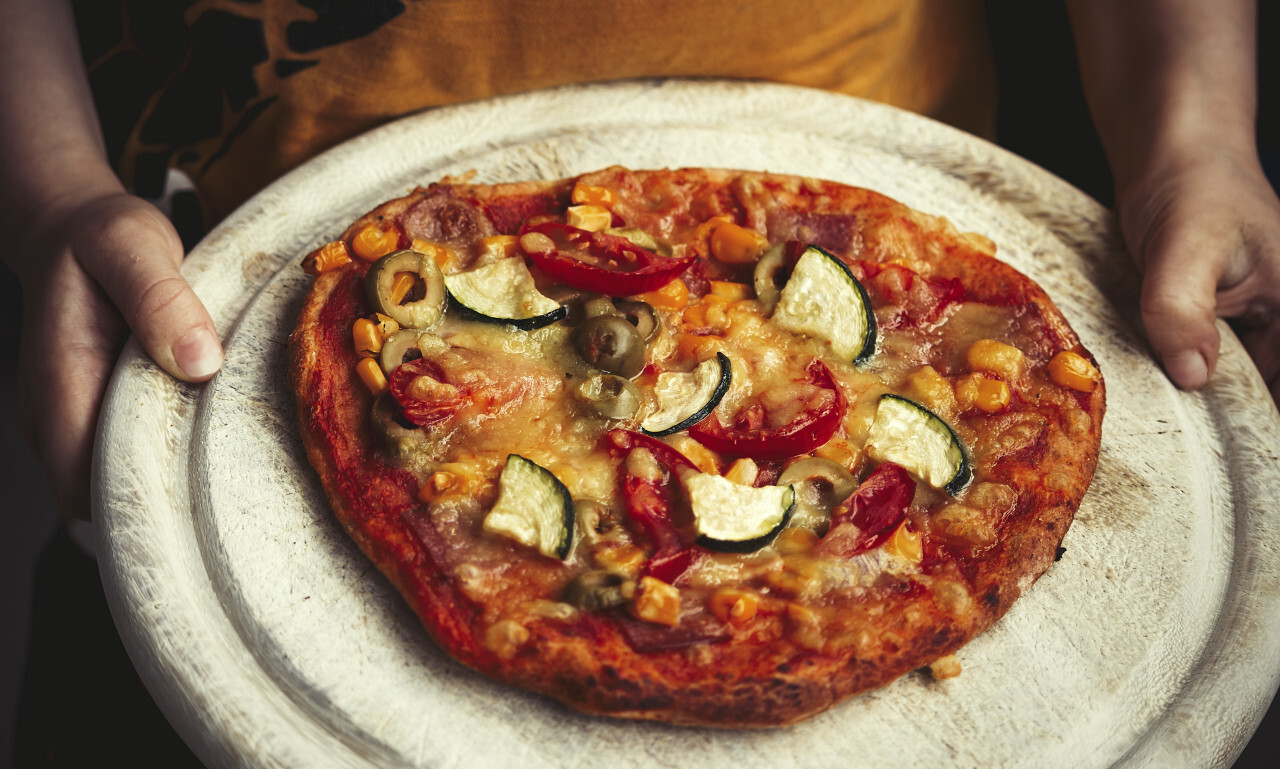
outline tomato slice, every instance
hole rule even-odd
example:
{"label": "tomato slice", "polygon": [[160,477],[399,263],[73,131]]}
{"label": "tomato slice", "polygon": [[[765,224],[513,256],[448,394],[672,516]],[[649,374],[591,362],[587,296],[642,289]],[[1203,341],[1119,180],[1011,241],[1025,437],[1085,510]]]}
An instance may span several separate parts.
{"label": "tomato slice", "polygon": [[863,481],[850,497],[833,511],[830,529],[815,548],[816,552],[845,557],[851,557],[883,545],[893,533],[905,517],[915,493],[915,481],[901,466],[887,462],[882,464]]}
{"label": "tomato slice", "polygon": [[676,517],[682,512],[688,515],[679,488],[678,472],[683,469],[697,472],[696,466],[679,451],[656,439],[636,432],[618,429],[607,433],[610,448],[615,454],[624,455],[637,448],[647,449],[653,456],[661,472],[656,475],[640,475],[629,470],[625,460],[620,467],[621,482],[630,520],[656,549],[645,568],[645,573],[673,585],[697,560],[698,552],[691,547],[693,538],[688,532],[682,532]]}
{"label": "tomato slice", "polygon": [[526,398],[545,394],[558,384],[558,378],[541,376],[512,362],[520,359],[504,354],[453,348],[449,353],[433,358],[419,358],[405,362],[394,370],[388,379],[390,392],[407,420],[420,427],[432,428],[460,420],[470,420],[512,405]]}
{"label": "tomato slice", "polygon": [[[664,286],[687,269],[697,258],[693,255],[677,258],[665,257],[638,246],[622,236],[584,230],[557,221],[547,221],[521,228],[521,247],[535,265],[548,276],[573,287],[612,296],[625,296],[647,292]],[[546,239],[526,238],[530,234],[542,234]]]}
{"label": "tomato slice", "polygon": [[790,423],[776,428],[759,427],[765,422],[763,412],[758,409],[744,409],[737,417],[733,426],[723,425],[714,412],[689,430],[690,434],[708,448],[722,454],[759,460],[783,459],[810,452],[826,443],[837,432],[845,413],[845,403],[840,390],[828,368],[816,358],[806,369],[807,382],[835,394],[820,407],[806,411]]}
{"label": "tomato slice", "polygon": [[433,427],[450,419],[468,402],[467,393],[450,385],[441,387],[434,392],[424,393],[420,391],[415,393],[412,387],[413,380],[425,375],[438,382],[447,383],[448,377],[440,366],[426,359],[420,358],[406,362],[393,371],[389,381],[390,392],[401,408],[406,419],[419,427]]}

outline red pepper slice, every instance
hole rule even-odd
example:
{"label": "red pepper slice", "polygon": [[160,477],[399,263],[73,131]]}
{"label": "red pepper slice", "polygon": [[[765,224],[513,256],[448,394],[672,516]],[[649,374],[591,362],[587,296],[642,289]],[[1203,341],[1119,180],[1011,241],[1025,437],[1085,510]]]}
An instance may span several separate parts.
{"label": "red pepper slice", "polygon": [[682,500],[678,486],[677,472],[682,469],[697,471],[696,466],[679,451],[656,439],[636,432],[618,429],[607,434],[611,449],[616,454],[624,455],[637,448],[648,449],[663,472],[659,478],[644,477],[628,472],[625,461],[619,470],[629,518],[651,542],[655,549],[654,555],[646,565],[645,573],[673,585],[693,564],[698,554],[691,546],[693,538],[681,530],[676,519]]}
{"label": "red pepper slice", "polygon": [[722,454],[761,460],[790,458],[809,452],[823,445],[835,434],[844,417],[845,403],[840,390],[828,368],[816,358],[806,369],[807,382],[835,394],[822,407],[805,412],[797,419],[786,425],[774,428],[761,428],[763,413],[758,409],[743,409],[731,428],[722,424],[714,412],[702,421],[690,428],[690,434],[708,448]]}
{"label": "red pepper slice", "polygon": [[[677,258],[664,257],[636,245],[626,238],[601,232],[590,232],[553,220],[521,228],[521,245],[535,266],[552,278],[574,287],[611,296],[625,296],[647,292],[664,286],[688,268],[697,258],[693,255]],[[544,235],[551,240],[546,249],[530,248],[524,236],[531,233]]]}
{"label": "red pepper slice", "polygon": [[882,464],[863,481],[850,497],[833,511],[830,529],[815,548],[816,552],[844,557],[851,557],[883,545],[893,533],[904,518],[915,493],[915,481],[901,466],[887,462]]}

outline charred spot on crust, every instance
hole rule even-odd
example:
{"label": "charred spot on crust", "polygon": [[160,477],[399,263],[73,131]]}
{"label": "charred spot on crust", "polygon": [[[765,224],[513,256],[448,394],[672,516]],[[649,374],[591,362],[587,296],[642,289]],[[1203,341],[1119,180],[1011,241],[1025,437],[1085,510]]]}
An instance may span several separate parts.
{"label": "charred spot on crust", "polygon": [[1060,561],[1066,552],[1066,548],[1060,546],[1056,548],[1054,559],[1055,562]]}

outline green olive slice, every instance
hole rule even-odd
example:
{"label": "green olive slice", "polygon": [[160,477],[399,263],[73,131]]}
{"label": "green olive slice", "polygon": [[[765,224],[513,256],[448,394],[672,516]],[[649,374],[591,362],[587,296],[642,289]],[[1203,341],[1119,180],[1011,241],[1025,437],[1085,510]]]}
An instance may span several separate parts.
{"label": "green olive slice", "polygon": [[644,339],[633,325],[623,317],[612,315],[599,315],[588,319],[575,329],[573,336],[573,344],[584,361],[598,369],[629,378],[635,376],[643,369],[645,361],[645,348]]}
{"label": "green olive slice", "polygon": [[410,453],[415,445],[419,444],[424,434],[415,425],[397,420],[394,399],[388,394],[384,394],[375,400],[371,413],[371,423],[375,431],[385,443],[386,447],[393,455],[403,457]]}
{"label": "green olive slice", "polygon": [[603,315],[612,315],[617,314],[613,301],[610,297],[597,294],[584,299],[581,304],[582,315],[584,319]]}
{"label": "green olive slice", "polygon": [[[446,295],[443,277],[434,260],[420,253],[410,250],[401,250],[381,257],[371,265],[366,277],[366,291],[369,302],[376,310],[396,320],[403,328],[428,329],[436,325],[443,317]],[[422,282],[421,297],[398,303],[392,300],[392,288],[397,274],[407,272],[418,275]],[[417,294],[418,288],[411,296]]]}
{"label": "green olive slice", "polygon": [[590,570],[583,573],[566,585],[562,598],[567,603],[589,611],[598,611],[626,603],[628,594],[634,590],[634,582],[624,575],[603,570]]}
{"label": "green olive slice", "polygon": [[621,299],[613,301],[617,312],[634,326],[646,343],[651,342],[660,329],[660,320],[654,308],[647,303],[639,300],[629,300]]}
{"label": "green olive slice", "polygon": [[379,356],[379,362],[384,372],[389,375],[406,361],[440,352],[448,347],[437,335],[410,328],[398,331],[385,341]]}
{"label": "green olive slice", "polygon": [[808,529],[820,534],[826,532],[833,508],[849,497],[857,487],[857,480],[845,467],[833,461],[818,457],[808,457],[792,464],[783,470],[777,481],[778,485],[791,485],[796,491],[795,507],[790,525]]}
{"label": "green olive slice", "polygon": [[419,357],[417,344],[418,338],[422,332],[416,329],[401,329],[386,340],[383,345],[379,358],[379,362],[382,368],[388,375],[408,360]]}
{"label": "green olive slice", "polygon": [[757,263],[753,275],[753,286],[757,296],[765,312],[769,313],[777,303],[781,294],[781,289],[777,279],[777,274],[784,264],[785,244],[777,244],[766,250]]}
{"label": "green olive slice", "polygon": [[589,378],[576,389],[578,397],[593,408],[601,415],[610,419],[626,419],[636,414],[640,407],[642,401],[639,388],[629,379],[614,374],[601,374]]}

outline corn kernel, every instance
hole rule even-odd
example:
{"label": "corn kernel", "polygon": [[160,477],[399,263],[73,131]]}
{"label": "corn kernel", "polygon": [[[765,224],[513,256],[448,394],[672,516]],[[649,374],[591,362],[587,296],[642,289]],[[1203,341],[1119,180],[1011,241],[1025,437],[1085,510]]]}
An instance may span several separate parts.
{"label": "corn kernel", "polygon": [[459,261],[454,251],[446,246],[419,239],[414,239],[411,246],[412,250],[433,260],[441,270],[447,273],[453,272],[452,267]]}
{"label": "corn kernel", "polygon": [[944,419],[950,419],[955,413],[957,404],[955,391],[950,381],[931,366],[926,365],[912,373],[908,378],[905,395],[923,405]]}
{"label": "corn kernel", "polygon": [[755,262],[768,245],[767,239],[759,233],[731,222],[723,222],[711,232],[710,245],[712,253],[717,260],[725,263],[738,264]]}
{"label": "corn kernel", "polygon": [[765,581],[771,589],[783,595],[794,597],[810,594],[820,586],[819,570],[815,561],[804,556],[794,554],[783,560],[782,568],[771,570],[765,573]]}
{"label": "corn kernel", "polygon": [[739,589],[729,588],[723,588],[715,592],[709,599],[709,607],[712,613],[723,622],[736,626],[742,626],[754,619],[758,611],[759,599],[754,593]]}
{"label": "corn kernel", "polygon": [[695,439],[684,433],[678,433],[667,438],[667,442],[674,448],[690,460],[701,473],[719,474],[719,467],[720,459],[718,455]]}
{"label": "corn kernel", "polygon": [[420,501],[427,503],[435,503],[451,497],[471,497],[488,482],[480,468],[471,464],[460,462],[448,462],[440,465],[419,488],[417,496]]}
{"label": "corn kernel", "polygon": [[1006,409],[1011,399],[1011,390],[1004,381],[990,378],[978,373],[971,373],[957,381],[955,389],[956,398],[960,411],[966,411],[975,408],[987,413],[996,413]]}
{"label": "corn kernel", "polygon": [[510,258],[519,255],[518,240],[514,235],[495,235],[482,238],[482,250],[488,256],[494,259]]}
{"label": "corn kernel", "polygon": [[923,556],[921,534],[909,528],[905,519],[886,542],[884,548],[888,554],[895,555],[913,563],[921,563]]}
{"label": "corn kernel", "polygon": [[721,346],[719,337],[693,334],[681,334],[677,340],[677,351],[680,357],[687,360],[693,360],[700,362],[713,358]]}
{"label": "corn kernel", "polygon": [[677,311],[682,309],[687,305],[689,296],[687,285],[677,277],[660,288],[642,294],[636,297],[656,308],[660,309]]}
{"label": "corn kernel", "polygon": [[353,325],[353,340],[356,353],[362,357],[374,357],[380,352],[383,345],[383,339],[373,321],[366,318],[358,318]]}
{"label": "corn kernel", "polygon": [[1061,351],[1048,363],[1049,378],[1057,384],[1080,392],[1089,393],[1096,388],[1100,375],[1097,369],[1086,359],[1078,354],[1071,351]]}
{"label": "corn kernel", "polygon": [[400,304],[413,288],[415,284],[417,277],[414,273],[408,272],[401,272],[396,274],[392,282],[390,293],[390,297],[393,303],[397,305]]}
{"label": "corn kernel", "polygon": [[839,437],[834,437],[825,444],[814,451],[815,456],[837,463],[854,473],[861,464],[862,455],[859,449],[847,439]]}
{"label": "corn kernel", "polygon": [[348,264],[352,261],[347,245],[344,241],[335,241],[323,245],[304,258],[302,264],[303,270],[309,274],[317,275]]}
{"label": "corn kernel", "polygon": [[701,302],[689,305],[682,314],[682,320],[685,326],[697,329],[709,329],[722,332],[730,327],[730,318],[725,308],[727,303],[725,300],[708,296]]}
{"label": "corn kernel", "polygon": [[934,680],[944,680],[956,677],[960,675],[962,671],[962,666],[958,658],[954,655],[947,655],[936,660],[929,664],[931,676]]}
{"label": "corn kernel", "polygon": [[751,297],[753,293],[753,289],[742,283],[726,281],[713,281],[710,281],[710,291],[708,297],[715,297],[729,301],[737,301]]}
{"label": "corn kernel", "polygon": [[977,391],[974,403],[981,410],[988,413],[995,413],[1003,410],[1009,405],[1011,398],[1011,393],[1007,384],[1002,380],[977,377]]}
{"label": "corn kernel", "polygon": [[375,223],[370,223],[357,232],[353,238],[351,246],[356,255],[363,260],[371,262],[396,250],[399,240],[399,232],[393,227],[384,230]]}
{"label": "corn kernel", "polygon": [[374,313],[373,322],[377,328],[378,333],[382,337],[384,341],[389,338],[400,330],[399,323],[394,319],[382,313]]}
{"label": "corn kernel", "polygon": [[705,320],[708,327],[718,331],[726,331],[731,325],[730,318],[723,304],[717,303],[711,303],[706,306]]}
{"label": "corn kernel", "polygon": [[684,325],[693,328],[703,328],[706,324],[706,317],[707,305],[704,303],[698,303],[685,308],[681,315],[681,319]]}
{"label": "corn kernel", "polygon": [[530,638],[530,631],[524,626],[515,620],[505,619],[492,624],[485,632],[484,641],[486,647],[502,659],[511,659]]}
{"label": "corn kernel", "polygon": [[797,527],[789,527],[782,530],[775,539],[773,545],[781,554],[808,554],[819,540],[818,534],[808,529]]}
{"label": "corn kernel", "polygon": [[445,471],[437,471],[432,474],[425,483],[420,486],[417,495],[418,500],[429,504],[439,501],[461,485],[459,476],[453,473]]}
{"label": "corn kernel", "polygon": [[592,549],[591,556],[593,564],[599,568],[615,573],[630,576],[636,575],[647,560],[647,555],[642,549],[634,545],[614,542],[604,541]]}
{"label": "corn kernel", "polygon": [[639,582],[639,592],[630,605],[631,612],[637,619],[658,624],[674,627],[679,624],[681,605],[680,593],[676,587],[650,576],[644,576]]}
{"label": "corn kernel", "polygon": [[724,474],[725,478],[737,484],[749,486],[754,485],[759,473],[759,469],[755,461],[747,457],[743,457],[734,461]]}
{"label": "corn kernel", "polygon": [[570,226],[593,232],[599,232],[611,226],[612,222],[612,213],[607,209],[597,205],[589,205],[570,206],[566,211],[566,223]]}
{"label": "corn kernel", "polygon": [[790,603],[787,607],[787,633],[790,640],[803,648],[818,651],[825,646],[825,638],[818,615],[811,609],[800,604]]}
{"label": "corn kernel", "polygon": [[583,204],[611,208],[617,203],[617,194],[611,189],[594,185],[584,184],[579,182],[574,185],[571,195],[573,204]]}
{"label": "corn kernel", "polygon": [[966,361],[970,369],[978,371],[988,371],[996,373],[1006,380],[1016,380],[1021,376],[1024,363],[1024,355],[1018,348],[992,339],[981,339],[971,345],[966,354]]}
{"label": "corn kernel", "polygon": [[372,394],[377,396],[386,392],[388,388],[388,382],[376,358],[368,357],[360,360],[356,365],[356,373]]}

